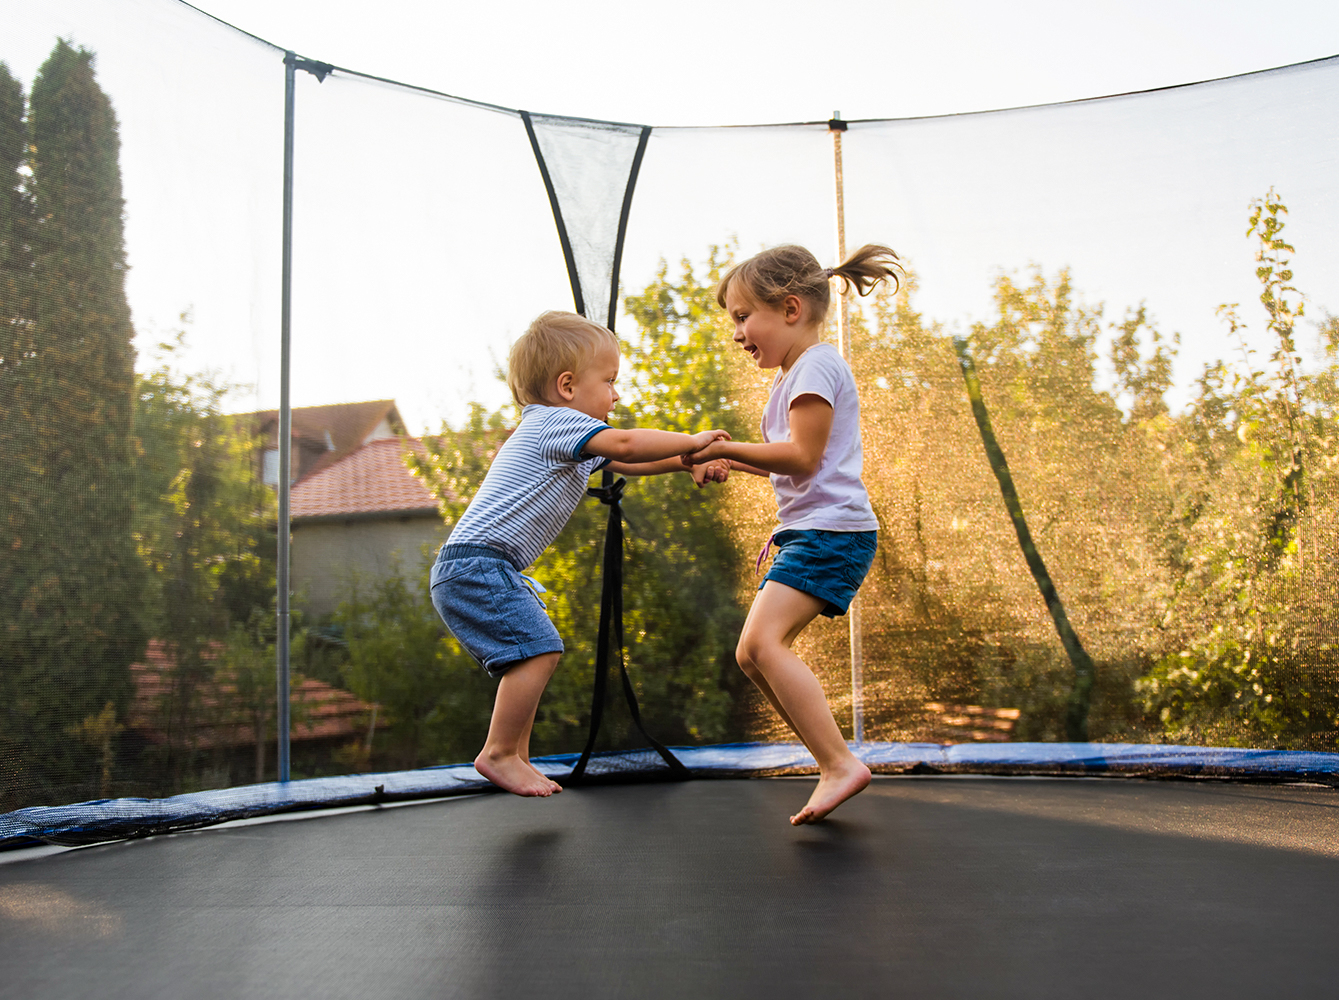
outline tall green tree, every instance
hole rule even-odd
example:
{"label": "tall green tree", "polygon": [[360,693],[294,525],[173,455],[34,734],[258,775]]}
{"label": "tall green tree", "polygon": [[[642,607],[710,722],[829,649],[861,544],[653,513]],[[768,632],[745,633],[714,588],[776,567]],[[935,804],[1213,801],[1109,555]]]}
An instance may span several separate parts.
{"label": "tall green tree", "polygon": [[[5,677],[9,737],[24,744],[28,781],[38,799],[66,799],[100,780],[100,764],[68,731],[111,704],[122,715],[131,693],[129,665],[143,648],[142,598],[143,574],[132,537],[133,479],[133,332],[124,286],[126,268],[117,122],[110,102],[95,80],[92,53],[59,41],[32,86],[28,118],[30,193],[37,212],[32,234],[32,307],[17,377],[8,378],[0,449],[7,531],[0,553],[0,674]],[[12,163],[14,86],[0,83],[6,108],[7,163]]]}
{"label": "tall green tree", "polygon": [[147,571],[144,621],[151,635],[164,643],[173,668],[155,727],[167,734],[170,759],[155,764],[169,788],[179,784],[194,755],[190,740],[201,711],[200,694],[214,674],[219,644],[271,608],[275,571],[266,522],[274,499],[255,474],[255,451],[249,427],[222,413],[225,399],[234,388],[211,373],[182,373],[171,364],[185,337],[184,330],[172,341],[159,345],[156,365],[136,377],[136,427],[139,446],[133,526],[136,546]]}
{"label": "tall green tree", "polygon": [[29,144],[26,115],[26,97],[19,81],[13,78],[5,64],[0,62],[0,427],[4,427],[21,365],[30,352],[32,309],[32,258],[31,243],[35,218],[33,202],[22,169],[26,164]]}
{"label": "tall green tree", "polygon": [[[740,561],[718,488],[695,489],[686,473],[631,480],[622,504],[628,520],[625,536],[624,625],[629,669],[649,733],[668,743],[709,742],[742,734],[733,715],[734,692],[742,678],[733,663],[733,648],[744,616],[737,599]],[[624,302],[637,327],[622,337],[631,365],[620,377],[623,400],[611,421],[621,426],[647,426],[690,433],[711,427],[741,430],[741,412],[730,390],[729,337],[723,336],[713,290],[726,254],[714,249],[705,275],[698,277],[686,260],[675,280],[663,264],[654,282]],[[592,500],[582,503],[560,535],[529,571],[549,589],[544,598],[568,649],[539,709],[531,747],[535,753],[580,748],[588,722],[594,670],[601,580],[600,569],[607,508]],[[405,459],[436,497],[448,526],[463,513],[515,419],[510,409],[489,414],[476,405],[463,428],[446,427],[426,443],[426,454]],[[632,746],[638,741],[615,677],[602,731],[602,746]]]}
{"label": "tall green tree", "polygon": [[1339,367],[1333,318],[1320,327],[1324,361],[1317,371],[1302,372],[1296,326],[1304,311],[1291,268],[1292,247],[1283,237],[1286,204],[1273,190],[1251,204],[1247,237],[1253,237],[1264,325],[1273,343],[1268,365],[1259,365],[1241,333],[1246,325],[1235,304],[1220,307],[1241,357],[1206,367],[1196,400],[1176,421],[1168,441],[1183,460],[1178,486],[1180,552],[1176,597],[1167,614],[1169,646],[1138,684],[1140,695],[1169,738],[1185,741],[1332,749],[1339,734],[1339,662],[1330,639],[1339,623],[1334,610],[1339,592],[1325,556],[1339,545],[1336,517],[1339,414],[1335,389]]}

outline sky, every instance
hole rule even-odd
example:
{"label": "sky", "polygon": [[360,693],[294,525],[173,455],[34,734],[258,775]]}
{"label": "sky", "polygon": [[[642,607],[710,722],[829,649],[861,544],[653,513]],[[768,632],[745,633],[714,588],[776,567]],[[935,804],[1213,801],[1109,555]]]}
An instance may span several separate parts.
{"label": "sky", "polygon": [[[1230,76],[1339,54],[1339,3],[1303,2],[965,2],[859,4],[840,14],[811,2],[505,3],[200,0],[208,14],[309,58],[509,108],[659,126],[704,126],[870,118],[908,119],[1068,101]],[[1073,266],[1076,284],[1115,319],[1138,302],[1185,340],[1174,402],[1183,401],[1201,364],[1225,353],[1212,308],[1253,295],[1244,220],[1249,200],[1276,183],[1293,209],[1300,285],[1323,307],[1339,310],[1339,208],[1332,189],[1339,163],[1335,145],[1307,146],[1308,134],[1334,135],[1332,74],[1296,74],[1255,84],[1042,111],[852,127],[845,140],[850,242],[891,242],[916,268],[924,312],[956,330],[988,315],[994,275]],[[504,401],[491,371],[534,313],[571,303],[547,201],[518,120],[335,75],[322,84],[299,75],[293,308],[295,405],[395,397],[414,431],[461,417],[469,400]],[[210,367],[254,388],[237,406],[277,402],[278,246],[282,71],[277,54],[170,0],[52,1],[37,6],[0,0],[11,8],[0,57],[28,82],[58,34],[90,48],[121,121],[131,299],[143,358],[189,314],[187,366]],[[805,130],[656,130],[638,184],[623,271],[625,293],[648,282],[660,259],[701,261],[709,245],[738,239],[741,250],[790,239],[835,258],[830,139],[822,127]]]}
{"label": "sky", "polygon": [[1267,5],[1243,0],[1017,0],[1005,3],[976,0],[898,0],[830,5],[804,0],[681,0],[670,5],[631,0],[481,3],[434,0],[388,0],[374,5],[353,0],[200,0],[201,9],[307,57],[492,103],[529,110],[655,125],[713,125],[826,119],[834,109],[853,119],[938,115],[1077,99],[1207,79],[1339,54],[1339,6],[1329,0],[1275,0]]}

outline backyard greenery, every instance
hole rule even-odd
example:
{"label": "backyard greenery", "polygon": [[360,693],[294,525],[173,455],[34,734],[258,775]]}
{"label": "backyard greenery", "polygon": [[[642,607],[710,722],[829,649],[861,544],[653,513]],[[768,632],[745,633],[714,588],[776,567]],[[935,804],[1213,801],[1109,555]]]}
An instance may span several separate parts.
{"label": "backyard greenery", "polygon": [[[274,498],[260,482],[254,429],[224,414],[234,388],[215,373],[179,370],[180,331],[136,369],[128,304],[117,122],[88,52],[60,41],[26,93],[0,63],[0,810],[116,794],[161,794],[220,781],[212,753],[182,736],[200,723],[246,727],[257,739],[255,775],[267,774],[264,744],[273,739]],[[965,334],[984,400],[1036,543],[1096,669],[1092,690],[1081,689],[1089,739],[1335,749],[1339,738],[1339,614],[1333,563],[1339,548],[1339,319],[1313,321],[1294,282],[1283,197],[1271,190],[1246,207],[1241,260],[1259,279],[1259,304],[1226,304],[1187,337],[1223,339],[1223,358],[1197,374],[1190,403],[1174,413],[1166,402],[1181,335],[1162,332],[1144,303],[1110,317],[1102,304],[1085,303],[1067,269],[1000,276],[993,313]],[[881,526],[880,554],[862,592],[868,737],[915,741],[933,736],[929,701],[1021,709],[1015,740],[1064,740],[1076,679],[1026,568],[972,418],[952,336],[916,309],[914,273],[896,295],[885,289],[852,313],[853,365],[863,404],[866,479]],[[775,509],[767,481],[743,475],[699,492],[685,473],[629,483],[626,496],[625,628],[629,663],[649,731],[666,744],[790,738],[733,664],[733,648],[756,582],[752,557],[769,536]],[[332,621],[296,620],[294,666],[375,704],[382,727],[339,753],[332,767],[405,767],[470,759],[486,731],[493,686],[444,630],[429,601],[425,551],[419,587],[400,576],[353,579]],[[681,262],[625,298],[624,371],[615,423],[692,432],[717,426],[753,439],[771,378],[735,348],[713,290],[734,249],[712,245],[703,263]],[[540,708],[531,748],[537,753],[580,749],[590,708],[606,507],[588,501],[533,568],[568,650]],[[444,426],[404,459],[432,493],[448,526],[460,516],[519,413],[475,406],[461,426]],[[850,718],[846,621],[819,621],[799,642],[845,723]],[[172,664],[153,715],[168,741],[149,745],[131,734],[132,672],[156,639]],[[605,747],[635,741],[629,718],[615,708],[606,719]],[[1248,324],[1269,337],[1265,358],[1247,347]]]}

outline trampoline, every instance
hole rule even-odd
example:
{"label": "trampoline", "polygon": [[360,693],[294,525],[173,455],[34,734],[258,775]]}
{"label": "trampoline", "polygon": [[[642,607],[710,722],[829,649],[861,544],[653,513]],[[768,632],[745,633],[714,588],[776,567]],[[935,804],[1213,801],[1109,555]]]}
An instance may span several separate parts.
{"label": "trampoline", "polygon": [[[0,552],[5,636],[0,661],[0,996],[217,997],[1311,996],[1333,992],[1333,928],[1339,924],[1339,606],[1328,570],[1339,542],[1332,435],[1295,430],[1294,411],[1327,429],[1339,413],[1334,351],[1295,363],[1289,281],[1329,294],[1338,268],[1339,57],[1152,93],[945,118],[669,129],[505,108],[332,66],[247,35],[175,0],[142,0],[131,10],[57,0],[26,11],[1,46],[0,112],[59,146],[41,127],[62,73],[100,137],[104,228],[91,239],[128,293],[93,315],[119,317],[120,398],[136,395],[144,468],[167,474],[136,494],[94,443],[127,413],[87,409],[53,430],[41,415],[79,396],[90,359],[32,344],[0,387],[28,392],[33,435],[0,395],[0,485],[21,500]],[[568,650],[536,732],[537,766],[569,787],[544,801],[495,794],[458,749],[487,716],[486,694],[398,561],[427,538],[404,524],[449,519],[467,470],[507,429],[489,370],[534,313],[570,302],[630,344],[632,420],[660,421],[677,408],[746,424],[761,390],[714,341],[709,285],[733,249],[799,240],[833,258],[833,167],[852,243],[888,240],[907,253],[916,300],[884,298],[840,321],[840,343],[866,338],[857,364],[883,556],[865,587],[864,625],[816,624],[805,649],[875,782],[821,824],[793,829],[785,819],[809,795],[814,761],[742,694],[731,656],[762,521],[745,493],[729,494],[726,516],[645,490],[604,482],[570,529],[542,569]],[[0,257],[46,278],[78,259],[59,255],[50,167],[11,144],[13,211],[55,237],[25,243],[0,228]],[[401,541],[375,599],[327,602],[288,579],[290,539],[310,565],[362,559],[371,522]],[[1283,359],[1236,396],[1203,319],[1220,303],[1258,299],[1264,258],[1277,296],[1265,324],[1232,325],[1233,351]],[[1281,220],[1276,183],[1295,209],[1299,275],[1278,245],[1255,260],[1240,235],[1249,208]],[[394,504],[322,507],[339,484],[394,471]],[[160,370],[131,362],[186,307],[196,324]],[[14,283],[0,285],[6,332],[46,329]],[[106,590],[94,608],[60,578],[72,563]],[[329,425],[295,430],[290,390],[309,412],[346,407]],[[57,483],[42,466],[59,434],[76,460]],[[302,698],[288,694],[289,636],[301,637]],[[1070,265],[1111,305],[1076,304]],[[439,436],[408,434],[428,414],[449,416]],[[295,481],[319,484],[308,507],[290,508]],[[494,270],[522,247],[526,280]],[[230,497],[232,521],[190,521]],[[767,165],[722,178],[721,163]],[[777,220],[778,198],[807,208]]]}
{"label": "trampoline", "polygon": [[0,970],[7,995],[354,997],[794,997],[818,995],[963,997],[1327,995],[1333,985],[1334,927],[1339,919],[1339,803],[1328,788],[1121,780],[929,776],[883,777],[824,824],[794,830],[784,817],[807,793],[807,779],[720,780],[572,789],[543,802],[489,794],[396,807],[363,807],[315,818],[296,813],[287,822],[242,821],[213,829],[87,848],[25,861],[0,854]]}

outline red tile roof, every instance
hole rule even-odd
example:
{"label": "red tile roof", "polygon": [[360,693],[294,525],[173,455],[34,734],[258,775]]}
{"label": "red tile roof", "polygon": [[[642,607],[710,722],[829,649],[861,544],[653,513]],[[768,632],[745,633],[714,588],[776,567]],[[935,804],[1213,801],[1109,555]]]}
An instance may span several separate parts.
{"label": "red tile roof", "polygon": [[[315,679],[295,677],[291,695],[293,721],[289,738],[294,742],[333,739],[365,739],[375,706],[352,694]],[[143,662],[130,665],[135,688],[127,726],[140,732],[150,743],[168,742],[166,703],[172,693],[171,674],[177,663],[161,640],[150,640]],[[181,736],[180,742],[199,748],[254,745],[254,732],[235,701],[235,686],[208,680],[197,688],[197,706],[191,733]],[[220,646],[215,642],[204,655],[208,661],[217,657]],[[377,719],[377,728],[385,728],[385,719]]]}
{"label": "red tile roof", "polygon": [[[406,429],[393,399],[292,408],[291,415],[293,440],[300,446],[311,448],[318,454],[300,469],[295,469],[295,475],[305,477],[330,466],[364,444],[368,436],[385,420],[393,433],[403,434]],[[267,448],[277,447],[279,416],[277,409],[237,415],[237,419],[244,421],[265,439]]]}
{"label": "red tile roof", "polygon": [[437,512],[437,503],[421,479],[410,474],[404,463],[403,454],[406,444],[423,455],[422,444],[416,439],[399,438],[374,441],[359,448],[333,464],[305,478],[293,486],[291,497],[291,514],[294,519],[337,517],[347,515],[385,514],[396,516]]}

